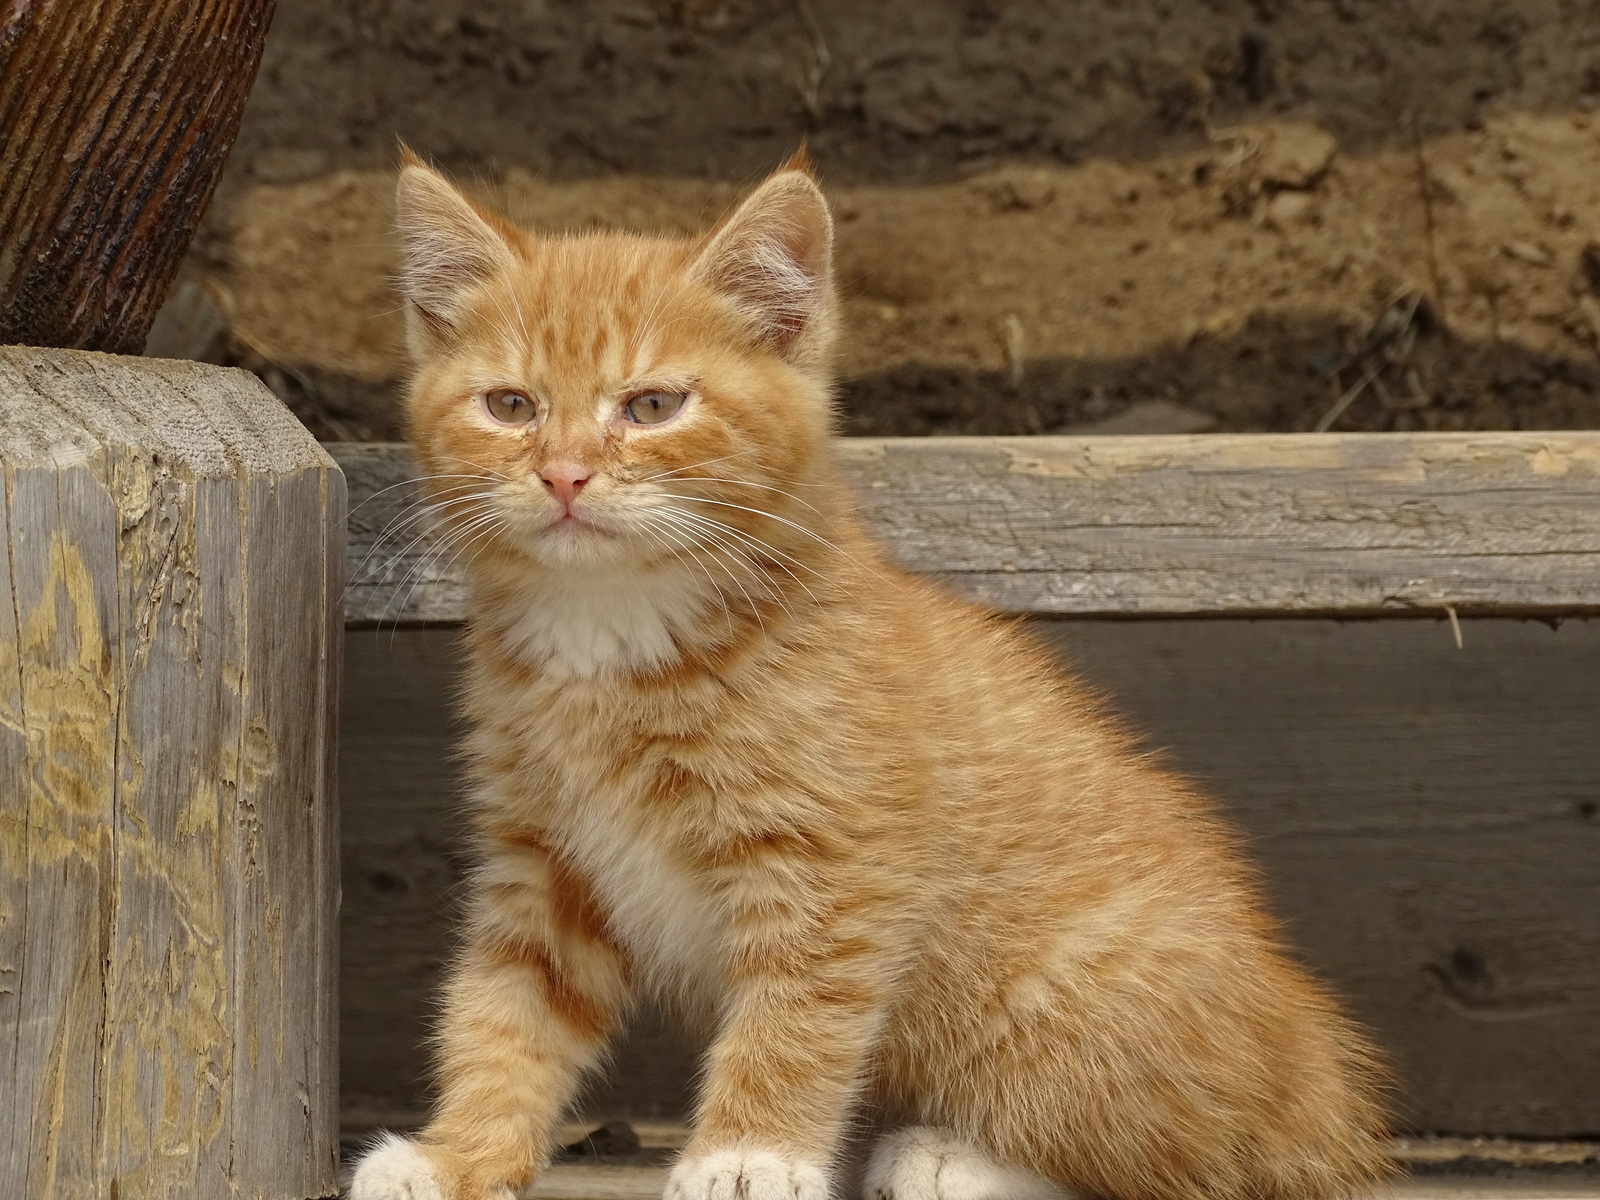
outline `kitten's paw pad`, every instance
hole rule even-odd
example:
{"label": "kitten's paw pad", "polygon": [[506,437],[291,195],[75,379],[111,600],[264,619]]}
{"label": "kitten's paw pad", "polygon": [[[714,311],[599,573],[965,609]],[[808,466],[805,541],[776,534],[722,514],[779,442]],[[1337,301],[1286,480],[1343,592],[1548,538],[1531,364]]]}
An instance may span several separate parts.
{"label": "kitten's paw pad", "polygon": [[663,1200],[828,1200],[828,1180],[825,1171],[817,1164],[786,1158],[768,1151],[735,1149],[684,1159],[670,1171]]}
{"label": "kitten's paw pad", "polygon": [[980,1149],[938,1129],[909,1128],[885,1136],[873,1151],[863,1182],[863,1200],[1077,1200],[1073,1193],[1028,1170],[995,1161]]}

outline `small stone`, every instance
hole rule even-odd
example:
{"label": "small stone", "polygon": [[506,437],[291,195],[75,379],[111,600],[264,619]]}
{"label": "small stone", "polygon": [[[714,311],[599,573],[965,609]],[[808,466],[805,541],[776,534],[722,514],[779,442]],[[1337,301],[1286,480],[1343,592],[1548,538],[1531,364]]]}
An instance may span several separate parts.
{"label": "small stone", "polygon": [[995,212],[1034,211],[1048,207],[1056,196],[1055,181],[1047,171],[1012,168],[977,176],[971,182],[971,186],[986,198]]}
{"label": "small stone", "polygon": [[1312,196],[1306,192],[1286,190],[1277,193],[1267,203],[1264,213],[1264,221],[1270,227],[1286,233],[1290,228],[1304,223],[1312,215],[1314,203]]}
{"label": "small stone", "polygon": [[1307,189],[1314,186],[1327,171],[1337,149],[1337,143],[1332,135],[1315,126],[1306,124],[1288,124],[1266,127],[1257,171],[1264,183],[1282,188]]}
{"label": "small stone", "polygon": [[1548,267],[1553,263],[1553,256],[1548,250],[1536,244],[1524,241],[1512,241],[1504,244],[1502,248],[1504,254],[1509,257],[1535,266]]}

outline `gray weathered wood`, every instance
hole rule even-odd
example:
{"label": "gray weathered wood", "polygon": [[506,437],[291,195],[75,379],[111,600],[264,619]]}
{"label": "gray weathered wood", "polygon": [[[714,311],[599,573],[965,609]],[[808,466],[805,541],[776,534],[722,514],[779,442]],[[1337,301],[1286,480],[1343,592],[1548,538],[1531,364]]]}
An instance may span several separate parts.
{"label": "gray weathered wood", "polygon": [[[1103,438],[846,439],[841,447],[865,520],[901,565],[942,579],[969,596],[1010,612],[1080,616],[1299,613],[1353,615],[1418,612],[1574,614],[1600,612],[1600,432],[1553,433],[1281,435]],[[461,620],[464,610],[459,567],[448,554],[436,560],[417,523],[404,521],[413,468],[404,446],[329,446],[351,481],[349,622],[410,624]]]}
{"label": "gray weathered wood", "polygon": [[[1515,1175],[1503,1171],[1485,1172],[1481,1160],[1501,1161],[1493,1154],[1480,1152],[1478,1164],[1467,1164],[1446,1173],[1431,1172],[1420,1177],[1398,1177],[1368,1192],[1372,1200],[1600,1200],[1600,1172],[1592,1168],[1558,1174],[1531,1170]],[[559,1163],[543,1172],[533,1186],[522,1193],[522,1200],[656,1200],[663,1192],[668,1169],[665,1165],[628,1165]],[[1512,1149],[1508,1143],[1497,1143],[1490,1150]],[[1462,1143],[1451,1141],[1450,1145],[1459,1149]]]}
{"label": "gray weathered wood", "polygon": [[[1600,1131],[1600,969],[1600,745],[1594,707],[1600,668],[1600,621],[1464,620],[1461,651],[1443,617],[1411,621],[1256,620],[1040,621],[1034,625],[1183,769],[1207,784],[1246,832],[1294,943],[1392,1052],[1400,1074],[1402,1125],[1424,1131],[1558,1137]],[[347,642],[346,736],[341,769],[347,833],[344,850],[345,1091],[352,1125],[414,1121],[422,1115],[425,1044],[439,972],[451,948],[450,905],[462,873],[464,845],[450,700],[459,683],[459,634],[449,628],[352,632]],[[648,1012],[585,1108],[591,1116],[663,1116],[685,1111],[698,1043]]]}
{"label": "gray weathered wood", "polygon": [[292,1200],[334,1195],[336,1158],[336,704],[341,656],[344,489],[339,471],[284,408],[249,374],[186,363],[7,347],[0,350],[0,456],[4,470],[0,621],[0,1096],[0,1195],[22,1198],[239,1196]]}

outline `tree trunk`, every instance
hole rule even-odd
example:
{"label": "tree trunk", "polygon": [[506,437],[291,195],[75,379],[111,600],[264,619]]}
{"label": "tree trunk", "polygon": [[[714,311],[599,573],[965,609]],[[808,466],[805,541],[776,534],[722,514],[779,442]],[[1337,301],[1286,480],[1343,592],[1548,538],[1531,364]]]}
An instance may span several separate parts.
{"label": "tree trunk", "polygon": [[199,222],[233,141],[259,61],[275,0],[13,0],[0,11],[0,342],[137,354]]}
{"label": "tree trunk", "polygon": [[342,475],[293,417],[249,374],[202,365],[44,349],[0,348],[0,1102],[0,1195],[9,1200],[303,1199],[334,1196],[337,1152],[337,821],[335,759],[341,639],[344,491]]}

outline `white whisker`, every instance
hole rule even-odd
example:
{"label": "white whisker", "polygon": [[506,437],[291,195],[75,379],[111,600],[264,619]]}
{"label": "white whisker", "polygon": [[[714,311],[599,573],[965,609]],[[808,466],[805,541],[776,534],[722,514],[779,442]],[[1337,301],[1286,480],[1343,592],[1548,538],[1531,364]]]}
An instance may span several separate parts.
{"label": "white whisker", "polygon": [[651,536],[679,561],[688,563],[701,572],[717,596],[718,604],[724,615],[728,631],[732,634],[732,614],[726,594],[711,573],[700,560],[693,543],[685,540],[668,530],[661,529],[647,522],[640,525],[641,530]]}
{"label": "white whisker", "polygon": [[[505,524],[505,519],[497,514],[491,514],[471,527],[479,531],[473,536],[461,542],[456,552],[441,574],[447,575],[460,555],[473,543],[481,541],[486,545],[495,532]],[[422,583],[424,574],[436,567],[443,553],[442,549],[429,560],[424,560],[414,573],[414,578],[399,607],[391,633],[398,629],[400,619],[417,587]],[[386,605],[384,616],[388,614],[389,605]],[[390,606],[394,602],[391,596]]]}
{"label": "white whisker", "polygon": [[353,508],[349,511],[348,516],[352,517],[369,503],[379,496],[399,488],[410,486],[414,487],[422,483],[436,480],[455,479],[473,479],[493,481],[487,476],[461,473],[430,475],[410,478],[388,485],[369,494]]}
{"label": "white whisker", "polygon": [[[409,505],[378,534],[357,568],[351,584],[370,582],[374,576],[366,574],[366,569],[374,554],[391,542],[398,539],[404,530],[438,516],[451,506],[466,504],[485,503],[497,497],[497,492],[474,492],[457,496],[441,502],[417,501]],[[433,532],[435,527],[424,524],[421,534],[377,570],[378,575],[388,568],[396,558],[402,557]]]}
{"label": "white whisker", "polygon": [[778,522],[812,538],[825,547],[854,561],[846,551],[814,531],[795,521],[761,509],[703,497],[686,496],[672,493],[659,493],[663,498],[680,500],[688,502],[716,505],[747,512]]}
{"label": "white whisker", "polygon": [[440,489],[431,496],[424,496],[408,500],[379,532],[376,536],[379,541],[392,536],[400,522],[412,520],[418,511],[441,510],[451,504],[458,503],[464,498],[475,496],[489,497],[499,494],[495,491],[480,490],[477,482],[460,484]]}
{"label": "white whisker", "polygon": [[698,476],[678,476],[672,482],[699,482],[722,483],[748,487],[768,491],[785,497],[821,516],[822,514],[815,506],[785,490],[776,486],[729,478]]}
{"label": "white whisker", "polygon": [[[821,572],[800,560],[743,531],[698,513],[689,513],[674,510],[674,515],[680,519],[719,532],[722,536],[735,538],[743,545],[766,557],[776,560],[787,560],[821,580],[828,579]],[[773,561],[772,565],[786,574],[811,597],[814,602],[820,605],[821,601],[800,576],[784,561]]]}
{"label": "white whisker", "polygon": [[[440,546],[423,555],[396,587],[397,594],[400,587],[405,587],[407,578],[411,581],[400,604],[395,620],[397,625],[417,587],[422,583],[425,575],[434,571],[445,553],[455,547],[457,552],[445,569],[446,574],[460,552],[459,547],[470,543],[469,535],[504,522],[504,517],[494,509],[476,514],[467,522],[460,527],[449,531],[450,536],[443,541]],[[387,603],[382,617],[387,617],[389,610],[394,605],[394,595]]]}
{"label": "white whisker", "polygon": [[483,472],[501,482],[513,482],[509,476],[485,465],[461,458],[447,455],[442,457],[447,461],[453,462],[472,467],[478,471]]}
{"label": "white whisker", "polygon": [[674,476],[681,472],[715,464],[735,458],[748,456],[752,451],[737,451],[732,453],[701,461],[643,477],[635,482],[642,483],[647,483]]}
{"label": "white whisker", "polygon": [[[407,560],[415,548],[430,537],[439,533],[442,543],[447,544],[453,534],[447,525],[426,526],[400,550],[388,559],[373,578],[380,583],[388,583],[387,572],[392,566]],[[477,502],[484,511],[493,511],[486,503]],[[469,509],[468,519],[475,517],[480,514]],[[429,552],[425,552],[418,561],[425,561]]]}
{"label": "white whisker", "polygon": [[[765,633],[765,625],[759,610],[759,605],[754,597],[737,576],[729,572],[727,578],[744,596],[750,611],[761,628]],[[668,512],[658,512],[652,515],[659,520],[665,521],[672,515]],[[715,547],[705,545],[700,543],[699,548],[715,556]],[[687,536],[689,531],[683,528],[680,532]]]}
{"label": "white whisker", "polygon": [[774,587],[770,578],[758,570],[756,565],[749,555],[720,535],[703,527],[697,528],[686,520],[687,515],[668,510],[657,514],[659,518],[665,520],[683,530],[686,535],[710,540],[713,544],[709,548],[714,554],[719,551],[744,570],[753,584],[764,592],[764,598],[776,603],[791,619],[794,614],[783,598],[781,590]]}

